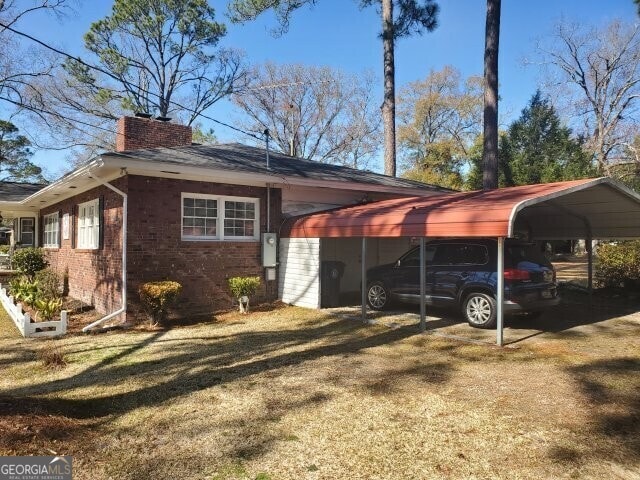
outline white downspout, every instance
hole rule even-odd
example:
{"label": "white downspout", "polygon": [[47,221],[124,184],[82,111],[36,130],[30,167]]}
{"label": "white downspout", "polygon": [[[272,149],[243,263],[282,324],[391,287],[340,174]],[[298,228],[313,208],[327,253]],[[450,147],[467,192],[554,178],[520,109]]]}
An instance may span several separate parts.
{"label": "white downspout", "polygon": [[[86,326],[81,330],[85,333],[105,322],[121,314],[126,313],[127,309],[127,225],[128,203],[128,195],[124,192],[93,174],[89,171],[91,177],[123,198],[122,231],[122,291],[121,295],[122,299],[122,307],[115,311]],[[104,225],[100,227],[104,228]]]}

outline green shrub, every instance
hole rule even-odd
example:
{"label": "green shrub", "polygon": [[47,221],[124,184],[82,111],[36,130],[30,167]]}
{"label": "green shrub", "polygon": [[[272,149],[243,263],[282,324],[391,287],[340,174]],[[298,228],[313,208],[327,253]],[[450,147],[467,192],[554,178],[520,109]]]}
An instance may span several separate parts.
{"label": "green shrub", "polygon": [[620,287],[633,288],[637,286],[640,281],[640,240],[626,241],[613,244],[606,243],[598,245],[596,252],[596,274],[595,274],[597,285],[601,287]]}
{"label": "green shrub", "polygon": [[19,249],[15,251],[12,260],[13,266],[20,272],[24,274],[32,280],[37,272],[49,266],[44,257],[44,249],[28,247],[30,248]]}
{"label": "green shrub", "polygon": [[149,282],[142,284],[139,288],[139,296],[145,310],[149,316],[152,325],[158,325],[165,321],[168,309],[175,303],[182,290],[182,285],[174,281],[160,281],[158,282]]}
{"label": "green shrub", "polygon": [[[261,285],[261,281],[260,277],[256,276],[254,277],[233,277],[228,279],[228,283],[231,293],[239,302],[239,308],[240,312],[245,313],[248,311],[248,297],[252,296]],[[246,296],[247,300],[242,299]]]}
{"label": "green shrub", "polygon": [[10,282],[10,290],[13,297],[17,302],[21,302],[29,306],[33,306],[38,297],[38,284],[36,281],[32,280],[25,276],[13,278]]}
{"label": "green shrub", "polygon": [[61,280],[59,275],[51,269],[43,269],[35,274],[35,280],[38,285],[38,298],[44,300],[54,300],[61,297]]}
{"label": "green shrub", "polygon": [[10,245],[0,245],[0,254],[8,254],[10,250]]}
{"label": "green shrub", "polygon": [[59,298],[54,299],[36,299],[34,306],[40,319],[47,321],[52,319],[59,314],[62,309],[63,301]]}

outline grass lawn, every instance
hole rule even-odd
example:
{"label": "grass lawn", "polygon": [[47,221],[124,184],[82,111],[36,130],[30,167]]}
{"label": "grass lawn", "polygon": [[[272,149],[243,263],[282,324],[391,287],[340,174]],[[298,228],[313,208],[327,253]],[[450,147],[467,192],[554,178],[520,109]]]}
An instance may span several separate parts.
{"label": "grass lawn", "polygon": [[[58,340],[22,339],[4,313],[0,311],[0,455],[60,453],[74,455],[74,479],[382,479],[465,478],[552,479],[559,478],[640,479],[640,314],[610,315],[593,322],[579,321],[586,311],[575,308],[563,312],[560,321],[573,320],[571,328],[556,328],[506,348],[460,342],[434,334],[420,335],[414,325],[400,321],[393,327],[365,324],[338,312],[321,312],[289,307],[246,315],[227,314],[214,321],[160,331],[117,331],[96,335],[74,335]],[[37,358],[39,350],[56,345],[64,351],[68,365],[60,370],[46,370]]]}

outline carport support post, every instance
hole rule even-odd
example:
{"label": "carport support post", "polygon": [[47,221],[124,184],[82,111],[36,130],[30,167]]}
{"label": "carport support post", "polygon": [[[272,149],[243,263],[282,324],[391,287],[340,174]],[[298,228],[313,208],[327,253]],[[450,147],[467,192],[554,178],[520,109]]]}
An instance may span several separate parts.
{"label": "carport support post", "polygon": [[586,247],[588,262],[588,293],[590,312],[593,313],[591,309],[593,302],[593,240],[590,234],[586,240]]}
{"label": "carport support post", "polygon": [[425,332],[426,328],[426,307],[425,298],[426,292],[425,279],[426,275],[425,254],[425,237],[420,237],[420,304],[420,332]]}
{"label": "carport support post", "polygon": [[497,254],[497,284],[496,291],[497,289],[496,302],[496,340],[498,346],[503,346],[503,316],[504,294],[504,237],[498,237]]}
{"label": "carport support post", "polygon": [[361,314],[363,322],[366,321],[366,293],[367,289],[366,274],[366,237],[362,237],[361,265]]}

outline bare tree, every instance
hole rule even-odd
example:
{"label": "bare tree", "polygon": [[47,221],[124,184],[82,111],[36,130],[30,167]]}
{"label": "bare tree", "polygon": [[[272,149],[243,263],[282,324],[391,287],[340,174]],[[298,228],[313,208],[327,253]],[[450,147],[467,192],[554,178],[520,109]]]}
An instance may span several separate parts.
{"label": "bare tree", "polygon": [[79,147],[81,159],[114,145],[113,121],[127,112],[143,111],[159,116],[172,116],[190,125],[217,101],[242,88],[246,79],[243,55],[237,51],[218,48],[219,41],[226,33],[226,26],[214,20],[214,11],[205,0],[115,0],[111,15],[93,24],[85,37],[85,46],[92,55],[89,59],[76,58],[45,44],[52,51],[57,53],[60,68],[36,79],[36,85],[22,101],[34,115],[34,120],[45,126],[48,134],[46,147]]}
{"label": "bare tree", "polygon": [[366,168],[380,147],[379,137],[380,121],[370,93],[374,80],[370,75],[358,76],[348,75],[328,67],[308,67],[300,65],[279,65],[269,63],[254,68],[250,85],[245,94],[237,94],[233,96],[234,103],[239,106],[250,120],[240,125],[246,129],[256,131],[268,129],[278,150],[304,158],[346,165],[356,168]]}
{"label": "bare tree", "polygon": [[33,14],[44,11],[53,16],[62,15],[66,7],[66,0],[34,0],[30,1],[0,0],[0,100],[9,111],[15,111],[24,107],[25,98],[34,92],[34,84],[36,80],[51,75],[54,65],[50,57],[34,47],[24,49],[12,29],[28,21]]}
{"label": "bare tree", "polygon": [[501,0],[487,0],[485,36],[484,69],[484,124],[483,147],[483,189],[494,189],[498,187],[498,63]]}
{"label": "bare tree", "polygon": [[[382,112],[384,128],[384,174],[396,176],[396,139],[395,116],[395,41],[400,38],[433,30],[437,27],[438,5],[434,0],[359,0],[361,7],[365,7],[374,5],[378,7],[382,18],[382,31],[380,35],[383,42],[383,65],[384,97],[382,107]],[[287,30],[292,12],[305,5],[314,5],[317,0],[229,0],[229,7],[232,20],[242,22],[254,19],[266,10],[272,9],[276,13],[280,26],[279,34]],[[393,13],[396,6],[398,11]]]}
{"label": "bare tree", "polygon": [[554,34],[546,42],[538,44],[538,51],[542,57],[542,64],[547,66],[547,82],[563,93],[555,96],[564,103],[569,114],[580,121],[581,129],[588,140],[587,146],[592,154],[601,173],[611,175],[611,166],[620,160],[625,145],[630,144],[637,129],[640,92],[640,26],[614,21],[602,29],[562,21],[556,26]]}

